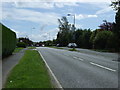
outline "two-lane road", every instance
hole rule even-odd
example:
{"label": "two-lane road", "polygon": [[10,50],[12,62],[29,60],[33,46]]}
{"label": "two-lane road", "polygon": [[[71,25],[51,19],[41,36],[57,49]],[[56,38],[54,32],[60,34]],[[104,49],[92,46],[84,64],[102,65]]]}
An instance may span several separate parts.
{"label": "two-lane road", "polygon": [[73,52],[65,50],[56,49],[44,47],[38,47],[37,50],[41,52],[42,55],[51,69],[62,86],[64,88],[117,88],[118,86],[118,62],[112,61],[112,58],[111,60],[101,56],[90,55],[83,53]]}

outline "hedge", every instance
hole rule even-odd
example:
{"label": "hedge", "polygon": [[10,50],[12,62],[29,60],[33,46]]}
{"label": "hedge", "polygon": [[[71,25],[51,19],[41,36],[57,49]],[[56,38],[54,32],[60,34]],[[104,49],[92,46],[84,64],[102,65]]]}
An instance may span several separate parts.
{"label": "hedge", "polygon": [[8,55],[12,54],[12,53],[14,50],[16,46],[16,33],[11,30],[2,24],[2,57],[8,56]]}
{"label": "hedge", "polygon": [[1,59],[2,57],[2,25],[0,23],[0,60],[3,60]]}

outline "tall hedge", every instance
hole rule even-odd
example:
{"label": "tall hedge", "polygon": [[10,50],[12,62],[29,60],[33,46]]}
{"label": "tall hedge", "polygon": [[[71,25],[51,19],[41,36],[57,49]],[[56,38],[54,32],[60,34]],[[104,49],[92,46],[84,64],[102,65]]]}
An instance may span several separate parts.
{"label": "tall hedge", "polygon": [[14,50],[16,46],[16,33],[11,30],[2,24],[2,57],[8,56],[8,55],[12,54],[12,53]]}

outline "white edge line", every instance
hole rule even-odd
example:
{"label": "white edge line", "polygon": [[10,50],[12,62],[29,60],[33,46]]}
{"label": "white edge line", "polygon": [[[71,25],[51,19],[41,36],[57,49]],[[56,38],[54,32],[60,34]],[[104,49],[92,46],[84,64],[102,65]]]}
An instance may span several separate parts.
{"label": "white edge line", "polygon": [[55,75],[54,74],[45,60],[40,51],[38,51],[40,54],[47,67],[51,74],[55,80],[58,86],[58,88],[59,88],[63,89],[60,83],[57,79]]}
{"label": "white edge line", "polygon": [[104,66],[91,62],[89,62],[93,65],[95,65],[102,68],[115,72],[117,70],[114,70],[110,68]]}

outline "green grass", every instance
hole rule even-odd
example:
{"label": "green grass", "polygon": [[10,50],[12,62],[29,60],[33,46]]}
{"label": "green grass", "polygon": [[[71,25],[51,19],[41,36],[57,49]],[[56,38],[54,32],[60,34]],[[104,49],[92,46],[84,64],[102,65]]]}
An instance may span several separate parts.
{"label": "green grass", "polygon": [[17,49],[16,47],[13,53],[16,53],[22,50],[23,49],[25,49],[21,47],[17,47]]}
{"label": "green grass", "polygon": [[39,51],[33,50],[26,50],[25,54],[20,61],[12,70],[10,73],[10,75],[8,77],[7,81],[5,85],[5,88],[52,88],[51,81],[44,63],[41,57],[38,52]]}
{"label": "green grass", "polygon": [[64,49],[64,48],[53,46],[49,46],[47,47],[58,49]]}
{"label": "green grass", "polygon": [[78,51],[74,48],[70,49],[68,50],[70,51]]}
{"label": "green grass", "polygon": [[28,47],[28,49],[36,49],[36,47]]}

